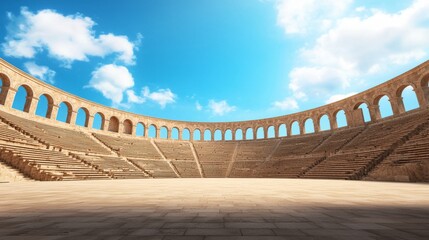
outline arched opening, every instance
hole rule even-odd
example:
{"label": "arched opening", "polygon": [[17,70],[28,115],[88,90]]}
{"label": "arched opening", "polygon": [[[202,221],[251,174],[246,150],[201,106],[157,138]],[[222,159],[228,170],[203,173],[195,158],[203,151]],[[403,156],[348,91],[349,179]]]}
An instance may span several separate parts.
{"label": "arched opening", "polygon": [[340,110],[336,112],[335,116],[337,124],[337,128],[346,127],[347,125],[347,119],[345,113],[345,111],[344,110]]}
{"label": "arched opening", "polygon": [[267,132],[268,139],[269,138],[274,138],[275,136],[275,127],[273,126],[269,126]]}
{"label": "arched opening", "polygon": [[263,139],[264,137],[264,128],[262,127],[258,127],[257,130],[256,134],[257,134],[256,138],[259,139]]}
{"label": "arched opening", "polygon": [[193,133],[193,140],[197,141],[201,141],[201,131],[199,129],[195,129]]}
{"label": "arched opening", "polygon": [[117,117],[113,116],[112,116],[109,121],[108,131],[113,132],[119,132],[119,121]]}
{"label": "arched opening", "polygon": [[97,112],[94,116],[92,128],[95,129],[103,130],[104,129],[104,125],[105,119],[104,114]]}
{"label": "arched opening", "polygon": [[72,109],[72,107],[70,103],[64,101],[60,103],[58,111],[56,120],[61,122],[70,123],[71,119]]}
{"label": "arched opening", "polygon": [[231,129],[227,129],[224,134],[224,137],[226,141],[228,141],[232,140],[232,133]]}
{"label": "arched opening", "polygon": [[235,140],[243,140],[243,133],[242,129],[236,129],[235,132]]}
{"label": "arched opening", "polygon": [[148,132],[148,137],[151,138],[156,138],[157,136],[157,127],[153,124],[152,123],[149,127]]}
{"label": "arched opening", "polygon": [[190,135],[191,137],[190,133],[190,130],[188,128],[184,128],[182,132],[182,140],[190,140]]}
{"label": "arched opening", "polygon": [[179,139],[179,129],[177,127],[173,127],[171,131],[171,138],[177,140]]}
{"label": "arched opening", "polygon": [[307,118],[309,119],[305,120],[304,124],[305,134],[313,133],[315,132],[313,119],[311,118]]}
{"label": "arched opening", "polygon": [[33,93],[32,89],[29,86],[25,85],[21,85],[18,89],[13,102],[12,108],[22,111],[23,111],[28,113],[30,108],[33,97]]}
{"label": "arched opening", "polygon": [[251,128],[247,128],[246,131],[246,140],[250,140],[254,139],[253,129]]}
{"label": "arched opening", "polygon": [[204,141],[211,141],[212,139],[212,135],[210,130],[208,129],[207,128],[204,132]]}
{"label": "arched opening", "polygon": [[126,134],[132,134],[133,132],[133,124],[131,120],[127,119],[125,121],[124,119],[123,126],[123,133]]}
{"label": "arched opening", "polygon": [[331,126],[329,118],[330,117],[326,114],[325,114],[320,118],[319,122],[320,130],[321,131],[331,130]]}
{"label": "arched opening", "polygon": [[380,117],[383,118],[390,116],[394,115],[393,114],[392,108],[389,97],[386,95],[385,95],[380,98],[377,104],[379,108],[380,113]]}
{"label": "arched opening", "polygon": [[81,126],[88,127],[89,117],[89,112],[86,108],[82,107],[78,110],[76,118],[76,125]]}
{"label": "arched opening", "polygon": [[136,136],[144,136],[145,127],[143,123],[139,122],[138,122],[136,126]]}
{"label": "arched opening", "polygon": [[36,110],[36,115],[47,118],[51,118],[53,106],[53,100],[51,96],[47,94],[42,94],[39,98],[38,104]]}
{"label": "arched opening", "polygon": [[278,136],[281,137],[287,136],[287,131],[286,124],[281,124],[280,126],[279,124],[278,131]]}
{"label": "arched opening", "polygon": [[216,129],[214,133],[214,140],[217,141],[221,141],[222,139],[222,133],[220,129]]}
{"label": "arched opening", "polygon": [[300,127],[298,121],[294,121],[291,126],[291,135],[299,135],[300,133]]}
{"label": "arched opening", "polygon": [[8,77],[3,74],[0,74],[0,82],[1,86],[0,91],[0,104],[3,105],[5,104],[6,98],[9,91],[10,85],[10,81]]}
{"label": "arched opening", "polygon": [[162,126],[160,129],[160,138],[164,139],[168,139],[168,128],[166,126]]}
{"label": "arched opening", "polygon": [[403,97],[402,98],[402,102],[404,106],[404,110],[407,111],[408,111],[419,108],[420,107],[418,101],[418,100],[413,87],[411,86],[407,86],[407,87],[400,89],[399,96]]}
{"label": "arched opening", "polygon": [[355,107],[354,109],[360,109],[362,113],[363,117],[363,121],[366,122],[370,122],[371,120],[371,116],[370,114],[368,105],[364,102],[360,103],[358,103]]}

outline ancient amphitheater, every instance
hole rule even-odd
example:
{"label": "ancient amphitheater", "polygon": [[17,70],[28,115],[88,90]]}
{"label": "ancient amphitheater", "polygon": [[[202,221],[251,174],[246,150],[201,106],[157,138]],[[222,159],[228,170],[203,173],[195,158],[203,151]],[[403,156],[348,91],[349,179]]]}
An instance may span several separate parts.
{"label": "ancient amphitheater", "polygon": [[[429,189],[427,184],[384,182],[378,181],[429,182],[429,61],[422,64],[380,85],[343,100],[299,113],[271,118],[237,122],[184,122],[139,115],[100,105],[63,91],[32,77],[0,58],[0,76],[2,84],[0,96],[0,166],[0,189],[0,237],[15,239],[77,239],[83,236],[93,239],[257,239],[427,239],[429,235]],[[402,98],[402,91],[409,86],[413,88],[420,107],[406,112]],[[393,115],[384,119],[380,115],[379,102],[384,95],[389,98]],[[26,95],[23,111],[12,108],[18,88],[25,88]],[[46,114],[43,118],[35,114],[42,96],[47,99]],[[60,105],[68,107],[66,122],[56,121]],[[337,115],[340,111],[345,113],[347,125],[342,128],[337,125]],[[84,126],[77,126],[76,121],[78,112],[84,113]],[[328,118],[330,129],[321,131],[321,118]],[[312,121],[315,133],[305,133],[306,121]],[[362,107],[367,105],[371,120],[365,122]],[[96,117],[101,120],[101,127],[92,127]],[[299,133],[293,134],[292,125],[298,125]],[[136,136],[138,126],[143,130],[143,136]],[[377,180],[373,181],[348,181],[344,180]],[[69,180],[98,180],[94,181],[73,181]],[[256,132],[263,132],[263,139]]]}

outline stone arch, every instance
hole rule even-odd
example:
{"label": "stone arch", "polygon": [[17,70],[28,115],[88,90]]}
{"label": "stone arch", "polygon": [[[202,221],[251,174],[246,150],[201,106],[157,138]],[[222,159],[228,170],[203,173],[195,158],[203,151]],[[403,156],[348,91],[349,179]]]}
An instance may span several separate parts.
{"label": "stone arch", "polygon": [[363,124],[366,122],[370,122],[372,119],[370,110],[369,106],[370,106],[367,101],[360,101],[356,103],[353,108],[354,115],[353,116],[355,120],[358,124]]}
{"label": "stone arch", "polygon": [[136,125],[136,136],[145,136],[145,126],[142,122],[138,122]]}
{"label": "stone arch", "polygon": [[324,113],[326,114],[323,114],[318,118],[319,126],[320,131],[324,131],[331,130],[331,122],[328,114]]}
{"label": "stone arch", "polygon": [[306,118],[308,119],[304,120],[304,128],[303,130],[304,134],[313,133],[315,132],[315,126],[314,122],[312,118]]}
{"label": "stone arch", "polygon": [[420,80],[420,87],[421,89],[414,89],[417,91],[418,90],[418,92],[417,96],[419,100],[419,105],[422,106],[426,106],[429,102],[429,73],[428,73],[424,75],[423,76]]}
{"label": "stone arch", "polygon": [[179,129],[177,127],[173,127],[171,130],[171,139],[179,140],[178,139],[180,138]]}
{"label": "stone arch", "polygon": [[265,138],[265,132],[264,127],[260,126],[262,127],[258,127],[256,131],[256,139],[261,139]]}
{"label": "stone arch", "polygon": [[404,85],[398,88],[396,95],[399,112],[401,113],[415,109],[419,108],[420,106],[418,100],[417,95],[415,92],[416,87],[412,84],[408,84],[410,85]]}
{"label": "stone arch", "polygon": [[191,133],[189,129],[188,128],[184,128],[182,132],[182,140],[191,140],[191,136],[190,132]]}
{"label": "stone arch", "polygon": [[301,134],[301,130],[299,124],[300,123],[296,120],[292,122],[290,126],[291,126],[291,135],[299,135]]}
{"label": "stone arch", "polygon": [[335,122],[334,127],[338,129],[338,128],[347,127],[348,125],[348,121],[347,116],[345,110],[341,109],[339,109],[334,112],[334,116]]}
{"label": "stone arch", "polygon": [[275,127],[272,125],[270,125],[267,129],[267,137],[270,138],[275,138],[276,136]]}
{"label": "stone arch", "polygon": [[89,118],[90,114],[88,109],[84,107],[82,107],[78,109],[77,113],[76,120],[75,124],[79,126],[89,127],[88,126],[89,122]]}
{"label": "stone arch", "polygon": [[129,119],[127,119],[123,121],[123,133],[126,134],[130,134],[130,136],[133,132],[133,124],[131,120]]}
{"label": "stone arch", "polygon": [[1,90],[0,91],[0,103],[1,105],[5,105],[6,103],[7,96],[9,92],[10,86],[10,80],[8,76],[2,73],[0,73]]}
{"label": "stone arch", "polygon": [[17,90],[13,103],[12,108],[23,111],[29,113],[33,98],[33,91],[31,87],[25,84],[23,84],[17,88]]}
{"label": "stone arch", "polygon": [[50,118],[52,117],[53,105],[54,105],[53,98],[48,94],[43,94],[39,96],[39,100],[36,109],[36,115],[41,116],[46,118]]}
{"label": "stone arch", "polygon": [[374,107],[376,111],[376,119],[379,119],[394,115],[393,114],[393,109],[392,105],[390,101],[391,97],[387,94],[382,94],[375,97],[373,103],[374,103]]}
{"label": "stone arch", "polygon": [[159,137],[157,135],[157,126],[154,124],[150,124],[148,130],[148,137],[151,138],[155,138]]}
{"label": "stone arch", "polygon": [[73,111],[72,105],[69,102],[65,101],[64,101],[59,104],[59,106],[58,113],[56,117],[56,120],[67,123],[71,124],[71,120]]}
{"label": "stone arch", "polygon": [[92,127],[94,129],[104,130],[105,126],[105,115],[103,113],[99,112],[98,112],[94,114],[94,117]]}
{"label": "stone arch", "polygon": [[214,132],[213,136],[213,140],[215,141],[219,141],[223,140],[222,131],[220,129],[216,129]]}
{"label": "stone arch", "polygon": [[231,129],[227,129],[224,134],[224,140],[227,141],[233,140],[232,130]]}
{"label": "stone arch", "polygon": [[117,117],[113,116],[112,116],[109,121],[108,131],[113,132],[114,132],[118,133],[119,131],[119,121]]}
{"label": "stone arch", "polygon": [[246,130],[245,134],[245,138],[246,140],[250,140],[254,139],[254,132],[252,127],[248,127]]}
{"label": "stone arch", "polygon": [[193,140],[199,141],[203,140],[201,138],[201,130],[197,128],[195,130],[194,128],[193,135]]}
{"label": "stone arch", "polygon": [[234,135],[234,139],[237,140],[243,140],[243,132],[241,128],[239,128],[235,130]]}
{"label": "stone arch", "polygon": [[283,124],[278,125],[278,137],[283,137],[287,136],[288,132],[287,134],[287,128],[286,124],[282,123]]}
{"label": "stone arch", "polygon": [[160,129],[160,132],[158,138],[167,139],[169,138],[169,130],[166,126],[162,126]]}
{"label": "stone arch", "polygon": [[204,134],[204,138],[203,136],[204,141],[211,141],[212,139],[212,133],[210,129],[205,129]]}

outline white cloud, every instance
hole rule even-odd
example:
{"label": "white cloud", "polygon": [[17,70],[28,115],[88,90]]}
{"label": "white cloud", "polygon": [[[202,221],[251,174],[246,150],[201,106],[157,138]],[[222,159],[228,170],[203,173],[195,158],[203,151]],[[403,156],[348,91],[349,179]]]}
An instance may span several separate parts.
{"label": "white cloud", "polygon": [[333,95],[327,99],[325,103],[328,104],[339,101],[340,100],[347,98],[356,94],[358,93],[354,92],[351,92],[353,93],[343,94],[339,94]]}
{"label": "white cloud", "polygon": [[140,104],[145,102],[147,100],[144,97],[138,96],[135,94],[134,90],[127,90],[126,92],[128,103],[135,103]]}
{"label": "white cloud", "polygon": [[10,24],[7,31],[6,42],[2,44],[3,53],[8,56],[29,58],[33,58],[37,53],[46,50],[49,55],[64,62],[68,66],[74,61],[88,61],[88,57],[92,56],[103,57],[112,54],[117,54],[119,60],[126,64],[133,64],[135,59],[134,52],[135,44],[129,41],[127,36],[119,36],[109,33],[96,36],[93,27],[96,23],[91,18],[78,14],[65,16],[53,10],[49,9],[42,10],[36,13],[30,12],[27,8],[22,8],[20,17],[16,17],[9,13]]}
{"label": "white cloud", "polygon": [[89,83],[89,87],[93,88],[101,92],[106,98],[111,100],[114,105],[120,105],[122,101],[124,91],[134,86],[134,80],[131,74],[126,67],[113,64],[107,64],[109,65],[104,65],[92,72],[92,77]]}
{"label": "white cloud", "polygon": [[40,66],[33,62],[26,62],[24,65],[27,70],[30,74],[31,75],[42,80],[52,84],[54,83],[54,78],[56,74],[56,72],[50,69],[46,66]]}
{"label": "white cloud", "polygon": [[329,28],[333,24],[333,20],[344,13],[354,0],[299,0],[300,1],[292,0],[278,0],[276,6],[278,14],[277,15],[277,24],[281,26],[287,34],[301,34],[309,32],[311,30],[321,30]]}
{"label": "white cloud", "polygon": [[[429,37],[429,14],[429,1],[421,0],[415,0],[411,5],[397,12],[389,13],[376,9],[367,10],[364,6],[354,10],[353,15],[349,17],[341,16],[331,18],[332,24],[326,29],[322,30],[319,36],[315,40],[313,44],[308,44],[300,50],[301,64],[289,72],[289,87],[295,99],[306,100],[310,97],[327,99],[323,96],[329,96],[339,92],[349,92],[357,90],[352,83],[394,67],[422,60],[428,56],[429,48],[427,41]],[[320,20],[317,13],[315,19],[308,20],[304,19],[302,24],[314,23]],[[293,24],[289,26],[289,30],[293,32]],[[282,13],[279,9],[278,16],[281,17]],[[312,1],[306,0],[305,4]],[[295,13],[299,15],[305,13]]]}
{"label": "white cloud", "polygon": [[288,97],[281,101],[276,101],[271,105],[275,106],[273,107],[281,110],[295,110],[299,109],[299,107],[297,101],[295,99]]}
{"label": "white cloud", "polygon": [[159,89],[158,91],[154,92],[150,92],[149,88],[148,87],[144,87],[142,91],[144,99],[145,98],[147,98],[158,103],[161,107],[161,108],[165,108],[166,105],[170,103],[174,103],[177,96],[169,89]]}
{"label": "white cloud", "polygon": [[203,108],[201,104],[197,101],[195,104],[196,108],[197,111],[201,111]]}
{"label": "white cloud", "polygon": [[227,113],[232,112],[236,110],[236,107],[234,106],[230,106],[225,100],[217,101],[213,100],[209,100],[208,108],[209,108],[213,115],[222,116],[226,114]]}

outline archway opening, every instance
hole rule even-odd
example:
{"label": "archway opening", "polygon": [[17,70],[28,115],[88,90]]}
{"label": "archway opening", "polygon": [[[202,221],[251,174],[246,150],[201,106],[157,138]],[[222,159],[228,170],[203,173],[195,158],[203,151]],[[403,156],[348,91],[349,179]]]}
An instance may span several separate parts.
{"label": "archway opening", "polygon": [[313,133],[315,132],[313,119],[309,118],[305,121],[304,126],[305,130],[305,134]]}
{"label": "archway opening", "polygon": [[89,112],[86,108],[80,107],[77,113],[76,120],[76,125],[81,126],[87,127],[88,126],[89,118]]}
{"label": "archway opening", "polygon": [[3,105],[5,104],[6,98],[9,91],[10,85],[10,81],[8,77],[2,74],[0,74],[0,104]]}
{"label": "archway opening", "polygon": [[386,118],[384,117],[392,116],[393,114],[392,108],[389,97],[386,95],[385,95],[379,99],[378,104],[381,118]]}
{"label": "archway opening", "polygon": [[208,129],[207,128],[204,132],[204,141],[211,141],[212,139],[212,135],[210,130]]}
{"label": "archway opening", "polygon": [[246,140],[250,140],[254,139],[253,129],[252,128],[248,128],[246,131]]}
{"label": "archway opening", "polygon": [[279,132],[278,136],[281,137],[287,136],[287,131],[286,124],[283,124],[279,125],[278,130],[278,134]]}
{"label": "archway opening", "polygon": [[298,121],[294,121],[291,126],[291,135],[299,135],[300,133],[300,127]]}
{"label": "archway opening", "polygon": [[67,102],[61,102],[59,106],[58,112],[57,115],[56,120],[61,122],[70,123],[71,120],[72,108],[71,104]]}
{"label": "archway opening", "polygon": [[162,126],[160,130],[160,138],[164,139],[168,139],[168,130],[166,126]]}
{"label": "archway opening", "polygon": [[139,122],[138,122],[136,126],[136,136],[144,136],[145,127],[143,123]]}
{"label": "archway opening", "polygon": [[222,133],[220,129],[216,129],[214,133],[214,140],[217,141],[221,141],[222,139]]}
{"label": "archway opening", "polygon": [[321,132],[322,131],[324,131],[331,130],[331,126],[329,116],[326,114],[325,114],[320,118],[319,123]]}
{"label": "archway opening", "polygon": [[151,138],[156,138],[157,136],[157,127],[155,125],[151,124],[149,127],[148,132],[148,137]]}
{"label": "archway opening", "polygon": [[235,140],[243,140],[243,133],[242,129],[236,129],[235,132]]}
{"label": "archway opening", "polygon": [[346,127],[347,125],[347,120],[346,115],[344,110],[339,110],[336,114],[336,116],[335,114],[337,124],[337,128]]}
{"label": "archway opening", "polygon": [[262,127],[258,127],[257,129],[256,136],[257,134],[256,138],[259,139],[263,139],[265,137],[264,134],[264,128]]}
{"label": "archway opening", "polygon": [[51,118],[51,116],[53,105],[53,101],[52,97],[46,94],[42,94],[39,98],[39,100],[36,109],[36,115],[47,118]]}
{"label": "archway opening", "polygon": [[105,120],[104,115],[98,112],[94,115],[94,116],[92,128],[94,129],[103,130],[104,128],[104,122]]}
{"label": "archway opening", "polygon": [[229,129],[228,128],[225,132],[225,136],[224,137],[226,141],[231,141],[232,139],[232,131]]}
{"label": "archway opening", "polygon": [[179,129],[177,127],[173,127],[171,131],[171,138],[177,140],[179,139]]}
{"label": "archway opening", "polygon": [[190,139],[191,134],[190,136],[190,130],[188,128],[184,128],[182,134],[182,140],[190,140]]}
{"label": "archway opening", "polygon": [[269,126],[267,132],[268,139],[269,138],[275,138],[275,127],[273,126]]}
{"label": "archway opening", "polygon": [[29,112],[30,106],[32,102],[33,95],[33,91],[32,90],[29,86],[25,85],[21,85],[18,89],[13,102],[12,108],[22,111],[27,112]]}
{"label": "archway opening", "polygon": [[365,103],[361,103],[357,108],[361,109],[363,116],[364,123],[365,122],[370,122],[371,120],[371,116],[370,114],[368,105]]}
{"label": "archway opening", "polygon": [[113,132],[119,132],[119,121],[117,117],[113,116],[112,116],[109,121],[108,131]]}
{"label": "archway opening", "polygon": [[406,86],[402,91],[400,96],[402,97],[402,101],[404,106],[404,110],[407,111],[408,111],[419,108],[420,107],[418,101],[416,94],[412,86]]}
{"label": "archway opening", "polygon": [[125,121],[124,119],[123,126],[123,133],[126,134],[132,134],[133,132],[133,122],[132,124],[131,120],[127,119]]}
{"label": "archway opening", "polygon": [[195,129],[193,133],[193,140],[197,141],[201,141],[201,131],[199,129]]}

